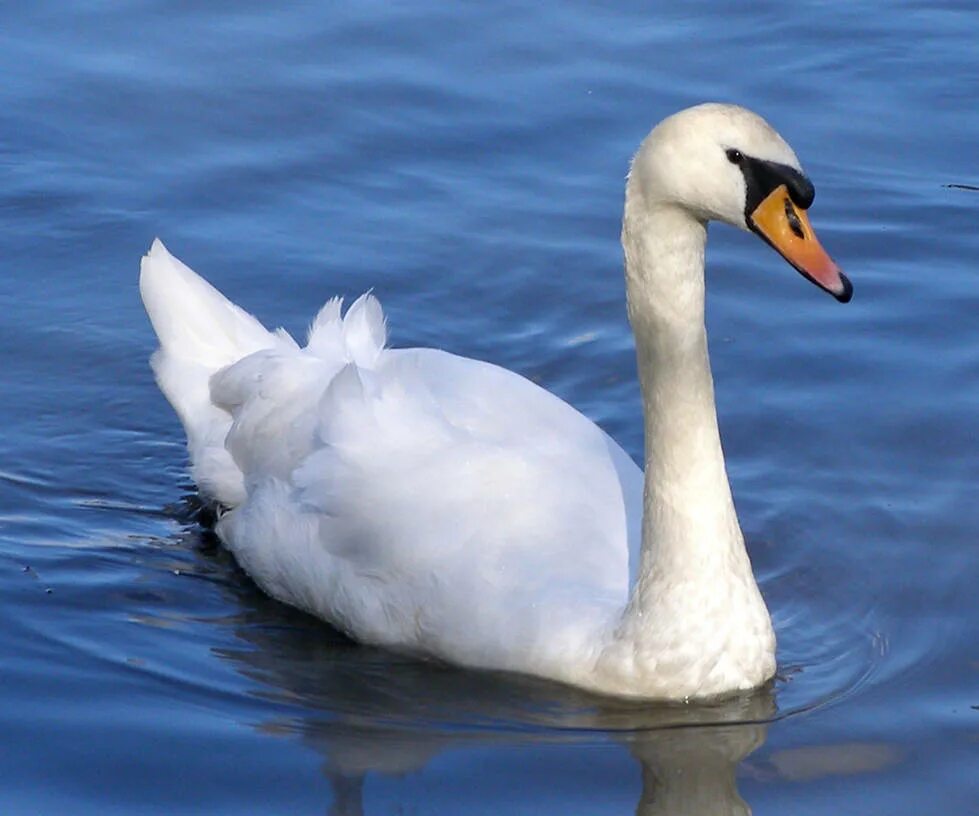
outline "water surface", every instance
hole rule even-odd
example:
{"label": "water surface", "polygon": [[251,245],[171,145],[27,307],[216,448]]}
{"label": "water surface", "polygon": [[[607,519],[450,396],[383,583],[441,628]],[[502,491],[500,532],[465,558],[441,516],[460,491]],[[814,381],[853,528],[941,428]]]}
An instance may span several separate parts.
{"label": "water surface", "polygon": [[[945,185],[979,183],[979,17],[968,3],[755,3],[617,4],[296,3],[280,10],[259,2],[195,4],[155,0],[73,3],[51,0],[0,11],[0,365],[7,398],[0,405],[0,800],[3,813],[745,813],[978,813],[979,669],[976,534],[979,529],[979,278],[979,194]],[[624,705],[540,682],[420,663],[350,643],[331,629],[262,596],[200,523],[178,423],[154,386],[146,361],[154,342],[135,290],[138,260],[154,236],[266,322],[298,333],[327,296],[374,290],[385,304],[395,345],[434,345],[508,366],[549,387],[599,422],[636,457],[642,448],[639,403],[617,243],[624,174],[632,152],[652,123],[678,108],[708,99],[742,102],[768,117],[794,146],[818,188],[813,223],[857,287],[848,307],[810,287],[755,239],[720,226],[711,229],[708,317],[722,431],[739,512],[779,636],[780,676],[771,688],[720,705],[675,707]]]}

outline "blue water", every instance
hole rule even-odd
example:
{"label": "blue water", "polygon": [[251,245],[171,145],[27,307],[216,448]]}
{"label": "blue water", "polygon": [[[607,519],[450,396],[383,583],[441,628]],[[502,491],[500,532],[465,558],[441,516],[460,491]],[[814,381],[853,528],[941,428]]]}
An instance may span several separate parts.
{"label": "blue water", "polygon": [[[979,193],[945,186],[979,184],[979,15],[970,3],[864,2],[621,4],[613,11],[598,3],[260,3],[50,0],[0,9],[0,428],[0,809],[4,814],[273,813],[394,814],[979,813],[979,593],[979,436]],[[812,221],[857,288],[844,307],[802,280],[754,238],[720,226],[711,229],[708,316],[720,418],[734,491],[757,573],[778,628],[780,675],[773,688],[722,705],[677,707],[622,705],[531,680],[437,667],[355,645],[321,624],[263,597],[200,523],[178,423],[154,385],[146,361],[155,344],[135,289],[139,258],[154,236],[265,321],[298,333],[326,297],[374,289],[385,304],[395,345],[434,345],[515,368],[577,405],[638,457],[642,442],[634,358],[624,310],[618,232],[626,163],[650,125],[673,110],[708,98],[743,103],[765,115],[794,146],[818,188]]]}

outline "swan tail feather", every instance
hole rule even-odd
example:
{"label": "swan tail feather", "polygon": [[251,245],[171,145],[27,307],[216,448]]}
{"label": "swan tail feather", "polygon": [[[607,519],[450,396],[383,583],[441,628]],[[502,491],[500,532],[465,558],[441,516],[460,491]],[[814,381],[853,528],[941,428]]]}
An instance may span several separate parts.
{"label": "swan tail feather", "polygon": [[360,368],[371,370],[376,367],[387,342],[386,322],[380,302],[372,293],[367,292],[356,299],[341,318],[342,299],[334,297],[324,305],[310,326],[306,350],[323,359],[335,362],[353,363]]}
{"label": "swan tail feather", "polygon": [[229,301],[216,289],[169,253],[161,241],[157,238],[142,261],[139,282],[141,298],[160,344],[151,358],[151,365],[159,386],[179,417],[186,432],[194,479],[204,494],[224,506],[235,506],[245,498],[242,475],[224,445],[232,421],[231,414],[212,403],[209,384],[213,373],[256,351],[281,345],[286,338],[266,330],[257,319]]}

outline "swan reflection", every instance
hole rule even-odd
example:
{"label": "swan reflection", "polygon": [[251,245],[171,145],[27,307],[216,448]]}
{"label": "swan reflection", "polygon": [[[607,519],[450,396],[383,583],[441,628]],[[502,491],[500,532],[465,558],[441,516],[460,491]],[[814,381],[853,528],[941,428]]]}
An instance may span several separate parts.
{"label": "swan reflection", "polygon": [[365,813],[364,782],[372,776],[403,776],[420,771],[437,755],[468,747],[503,747],[617,743],[625,747],[638,763],[642,786],[635,812],[643,816],[691,814],[750,814],[750,809],[737,792],[737,763],[762,744],[775,709],[772,693],[768,688],[723,702],[693,706],[636,704],[594,697],[576,690],[528,678],[472,672],[419,661],[352,644],[319,623],[274,604],[274,623],[261,610],[273,612],[273,603],[255,595],[249,599],[257,606],[234,628],[242,647],[222,650],[219,655],[261,686],[259,696],[285,706],[287,712],[257,724],[265,732],[296,736],[323,757],[323,771],[331,783],[333,798],[328,813],[346,816]]}

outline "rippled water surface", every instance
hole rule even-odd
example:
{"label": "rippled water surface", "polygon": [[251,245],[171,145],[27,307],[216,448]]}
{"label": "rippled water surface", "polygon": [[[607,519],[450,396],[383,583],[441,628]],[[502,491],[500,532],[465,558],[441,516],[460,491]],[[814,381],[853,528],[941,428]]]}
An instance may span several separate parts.
{"label": "rippled water surface", "polygon": [[[680,814],[979,813],[979,556],[979,193],[947,185],[979,185],[979,11],[959,2],[639,3],[295,3],[41,0],[0,9],[0,372],[0,810],[5,813]],[[711,229],[708,317],[722,429],[733,486],[757,573],[779,631],[781,674],[771,689],[715,706],[637,706],[602,700],[540,682],[423,664],[358,645],[261,595],[200,523],[179,425],[154,385],[146,361],[155,343],[136,293],[137,262],[155,235],[264,321],[299,333],[323,299],[373,288],[385,304],[395,345],[434,345],[510,366],[557,392],[603,425],[636,457],[641,448],[638,388],[624,305],[618,232],[627,160],[652,123],[676,109],[709,98],[755,107],[792,143],[818,187],[813,222],[857,288],[846,308],[809,286],[754,239],[721,226]]]}

